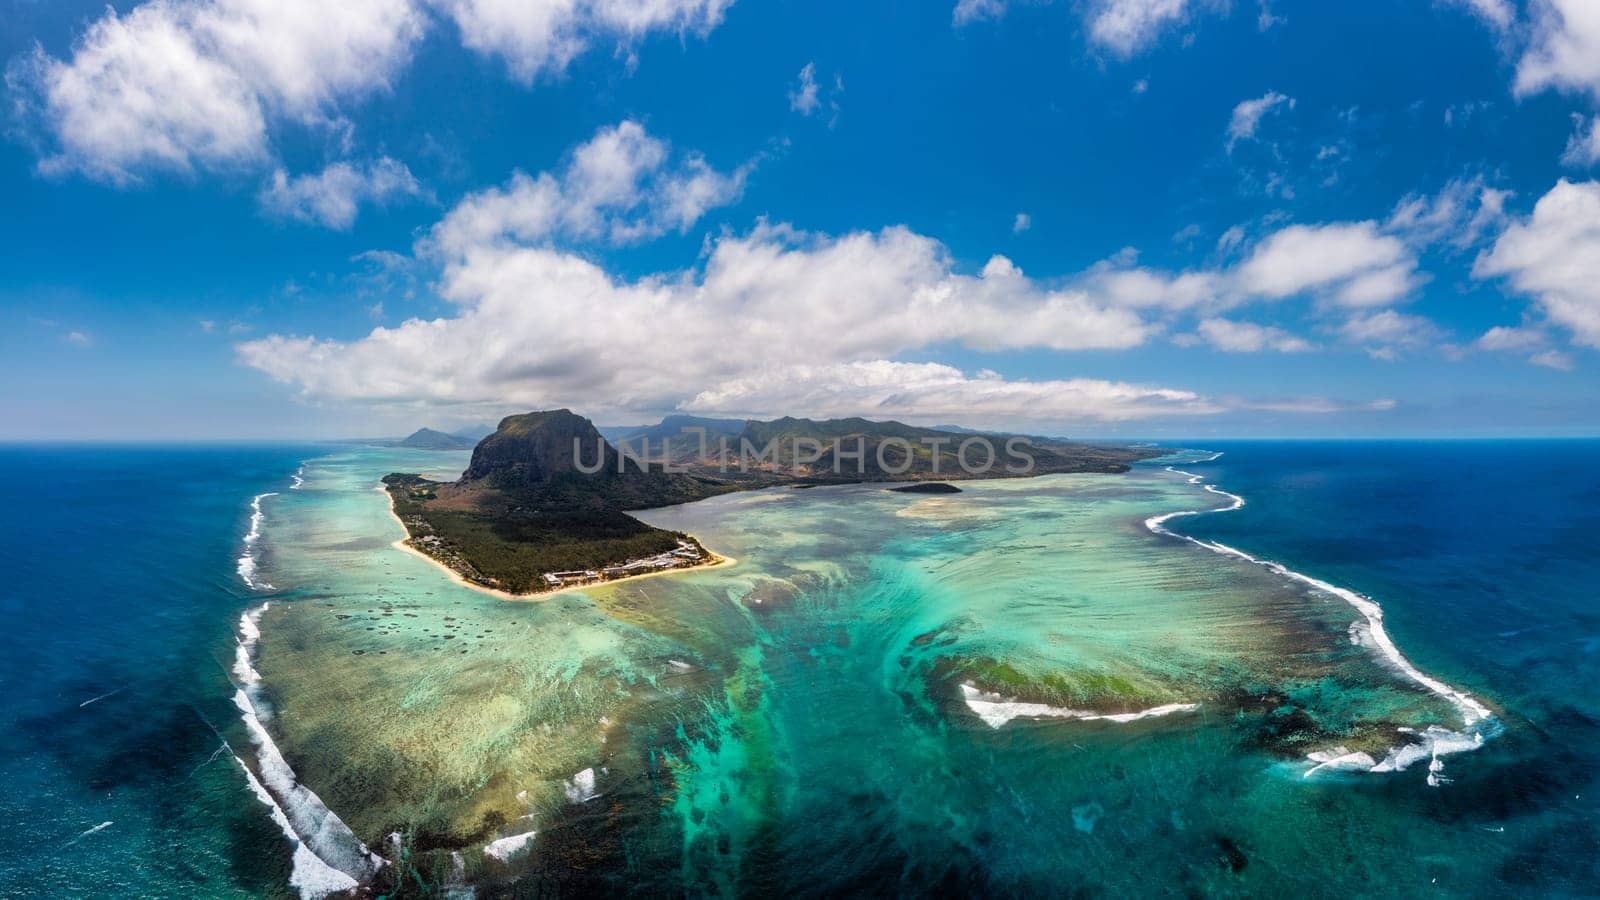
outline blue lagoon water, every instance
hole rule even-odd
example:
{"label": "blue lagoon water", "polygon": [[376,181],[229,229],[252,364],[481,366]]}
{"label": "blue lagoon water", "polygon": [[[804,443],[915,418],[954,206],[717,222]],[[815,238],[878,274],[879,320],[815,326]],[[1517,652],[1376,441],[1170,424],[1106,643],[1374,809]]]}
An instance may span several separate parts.
{"label": "blue lagoon water", "polygon": [[[1225,545],[1374,599],[1392,640],[1417,669],[1493,710],[1483,747],[1389,772],[1309,771],[1306,753],[1343,747],[1381,760],[1406,727],[1463,728],[1457,708],[1409,680],[1371,646],[1350,604],[1264,568],[1146,528],[1151,515],[1229,505],[1157,463],[1125,476],[1073,476],[967,485],[961,495],[915,498],[867,486],[740,495],[644,514],[651,522],[693,532],[737,565],[513,603],[459,587],[431,564],[390,546],[401,535],[375,482],[386,471],[458,472],[466,456],[340,446],[0,447],[12,488],[0,514],[0,810],[11,827],[0,865],[0,896],[307,896],[338,884],[304,857],[312,846],[342,866],[369,851],[376,888],[400,895],[624,892],[727,895],[868,893],[1561,896],[1600,894],[1600,442],[1509,442],[1209,442],[1175,466],[1246,500],[1242,509],[1167,520],[1171,531]],[[1128,722],[1082,718],[1170,707],[1178,711]],[[260,631],[240,669],[241,615]],[[241,707],[257,713],[268,747],[246,726]]]}

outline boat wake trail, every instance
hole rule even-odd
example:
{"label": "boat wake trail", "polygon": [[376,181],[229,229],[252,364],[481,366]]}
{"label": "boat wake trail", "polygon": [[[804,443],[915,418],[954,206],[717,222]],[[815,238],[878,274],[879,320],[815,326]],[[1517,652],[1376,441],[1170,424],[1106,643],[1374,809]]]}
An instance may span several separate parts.
{"label": "boat wake trail", "polygon": [[[1187,478],[1190,484],[1201,485],[1208,492],[1228,499],[1227,505],[1210,509],[1179,511],[1148,517],[1144,524],[1151,532],[1181,539],[1215,552],[1262,566],[1274,573],[1345,601],[1362,615],[1365,628],[1352,627],[1352,639],[1362,639],[1407,679],[1449,702],[1456,709],[1464,725],[1458,732],[1434,724],[1423,730],[1400,728],[1413,740],[1391,749],[1381,761],[1370,755],[1338,747],[1309,754],[1307,776],[1326,771],[1355,771],[1386,772],[1401,771],[1422,760],[1429,760],[1428,785],[1437,786],[1448,781],[1443,775],[1441,756],[1478,749],[1499,727],[1491,711],[1477,699],[1421,671],[1401,653],[1384,627],[1382,606],[1367,596],[1291,569],[1273,560],[1260,558],[1220,542],[1204,540],[1170,530],[1165,524],[1178,518],[1238,510],[1246,504],[1244,498],[1205,482],[1204,477],[1169,466],[1165,470]],[[1211,462],[1223,455],[1219,452],[1210,458],[1194,462]]]}

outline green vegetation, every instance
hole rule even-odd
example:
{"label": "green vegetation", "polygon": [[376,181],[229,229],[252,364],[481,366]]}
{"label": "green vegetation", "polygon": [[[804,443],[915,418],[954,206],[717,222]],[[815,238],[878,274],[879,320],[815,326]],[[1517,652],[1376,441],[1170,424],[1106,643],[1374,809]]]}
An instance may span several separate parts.
{"label": "green vegetation", "polygon": [[[921,493],[952,493],[960,489],[933,480],[1063,472],[1118,472],[1154,451],[918,427],[856,418],[817,421],[789,417],[767,422],[678,417],[632,432],[649,463],[617,451],[587,419],[563,409],[509,416],[475,447],[469,466],[457,483],[434,483],[412,474],[393,474],[384,479],[412,546],[455,570],[470,581],[516,593],[536,592],[593,578],[617,577],[714,561],[692,538],[654,528],[627,515],[625,511],[680,504],[727,492],[784,484],[801,486],[871,480],[922,482],[909,489]],[[976,442],[976,466],[992,465],[981,473],[963,471],[959,452],[964,441]],[[462,438],[424,429],[411,437],[418,446],[447,444]],[[686,426],[706,430],[704,446],[698,434],[682,434]],[[731,457],[726,472],[720,454],[725,443]],[[1026,441],[1022,457],[1012,448],[1015,441]],[[685,470],[665,472],[663,460]],[[1034,463],[1024,470],[1016,466],[1030,457]]]}
{"label": "green vegetation", "polygon": [[[396,514],[408,528],[410,545],[458,571],[470,581],[514,593],[528,593],[548,589],[544,573],[593,570],[674,551],[682,539],[699,548],[691,537],[651,527],[618,510],[602,505],[581,507],[559,502],[519,502],[503,495],[483,494],[474,505],[462,505],[454,485],[431,482],[413,474],[391,474],[383,479],[392,498]],[[442,490],[457,502],[437,503]]]}

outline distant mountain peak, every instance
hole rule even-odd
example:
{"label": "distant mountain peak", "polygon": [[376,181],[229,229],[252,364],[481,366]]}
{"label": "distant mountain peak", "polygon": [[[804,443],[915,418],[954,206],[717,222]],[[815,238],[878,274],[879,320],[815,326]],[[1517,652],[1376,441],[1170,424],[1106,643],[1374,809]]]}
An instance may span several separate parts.
{"label": "distant mountain peak", "polygon": [[423,427],[396,443],[396,446],[414,449],[441,450],[456,450],[473,448],[475,441],[461,436]]}

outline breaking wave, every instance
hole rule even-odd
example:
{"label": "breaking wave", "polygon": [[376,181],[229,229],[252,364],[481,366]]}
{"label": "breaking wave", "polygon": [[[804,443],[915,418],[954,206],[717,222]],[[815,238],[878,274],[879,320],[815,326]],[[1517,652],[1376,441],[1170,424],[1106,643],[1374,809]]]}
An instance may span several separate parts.
{"label": "breaking wave", "polygon": [[255,496],[251,503],[250,528],[244,538],[244,548],[237,562],[237,572],[243,582],[252,590],[265,591],[274,589],[271,584],[256,579],[257,565],[257,546],[261,536],[261,528],[264,517],[262,502],[267,497],[276,496],[276,492],[266,492]]}
{"label": "breaking wave", "polygon": [[[1421,671],[1403,655],[1385,629],[1381,605],[1362,594],[1291,569],[1276,561],[1260,558],[1220,542],[1204,540],[1169,530],[1165,524],[1176,518],[1239,510],[1246,504],[1244,498],[1205,482],[1203,477],[1168,465],[1165,470],[1186,477],[1190,484],[1202,485],[1206,491],[1229,499],[1228,505],[1211,509],[1179,511],[1148,517],[1144,524],[1153,533],[1182,539],[1217,553],[1241,559],[1345,601],[1362,615],[1365,627],[1351,630],[1351,640],[1371,646],[1406,678],[1452,704],[1463,721],[1463,730],[1455,731],[1433,725],[1424,730],[1401,728],[1414,740],[1391,749],[1382,760],[1341,747],[1309,754],[1307,776],[1323,771],[1355,771],[1384,772],[1401,771],[1422,760],[1429,760],[1428,784],[1435,787],[1449,780],[1442,776],[1443,763],[1438,757],[1479,748],[1498,726],[1492,713],[1484,704],[1469,695]],[[1211,462],[1223,455],[1218,452],[1210,458],[1193,462]]]}

